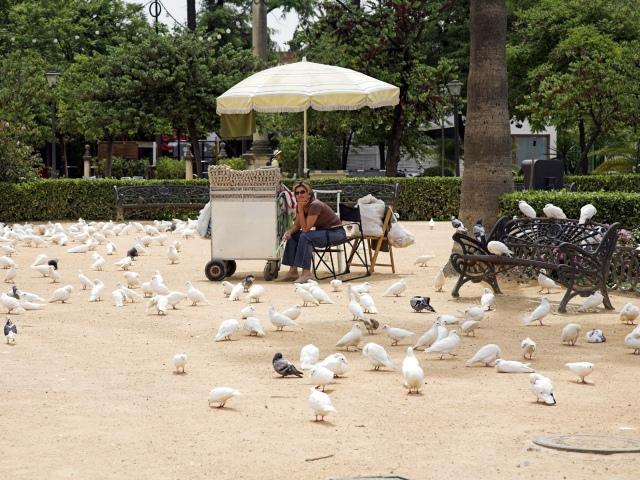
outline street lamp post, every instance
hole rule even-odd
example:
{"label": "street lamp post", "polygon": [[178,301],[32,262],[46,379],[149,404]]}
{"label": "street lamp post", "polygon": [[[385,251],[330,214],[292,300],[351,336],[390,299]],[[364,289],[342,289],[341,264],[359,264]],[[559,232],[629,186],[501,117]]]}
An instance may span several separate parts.
{"label": "street lamp post", "polygon": [[[52,146],[51,171],[51,176],[55,178],[58,176],[56,161],[56,107],[55,98],[52,97],[51,104],[51,114],[52,134],[52,138],[51,142]],[[57,83],[60,74],[55,71],[48,71],[45,75],[50,88],[54,88]]]}
{"label": "street lamp post", "polygon": [[458,80],[453,80],[447,83],[447,88],[452,97],[454,110],[454,151],[455,173],[458,178],[460,175],[460,163],[459,140],[459,99],[463,83]]}

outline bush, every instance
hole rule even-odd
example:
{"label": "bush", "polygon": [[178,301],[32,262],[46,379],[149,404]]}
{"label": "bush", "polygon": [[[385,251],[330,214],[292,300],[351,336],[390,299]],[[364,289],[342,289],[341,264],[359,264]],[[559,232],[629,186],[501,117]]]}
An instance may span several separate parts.
{"label": "bush", "polygon": [[523,199],[533,207],[539,215],[543,215],[542,209],[546,204],[551,203],[563,209],[568,218],[579,218],[580,208],[587,203],[593,204],[598,211],[594,221],[601,223],[609,223],[619,222],[624,229],[631,230],[640,226],[640,193],[616,192],[577,192],[555,191],[524,191],[511,193],[501,197],[500,202],[501,215],[511,216],[515,215],[522,216],[518,207],[518,200]]}
{"label": "bush", "polygon": [[604,191],[633,192],[640,192],[640,174],[617,174],[615,175],[597,175],[565,176],[565,184],[575,183],[577,191],[587,192]]}
{"label": "bush", "polygon": [[178,160],[168,157],[161,157],[157,160],[156,169],[156,173],[157,179],[185,179],[185,160]]}
{"label": "bush", "polygon": [[243,157],[233,157],[228,159],[222,160],[218,162],[221,165],[226,165],[230,167],[235,170],[246,170],[247,166],[246,159]]}
{"label": "bush", "polygon": [[[333,142],[323,137],[311,135],[307,137],[307,168],[311,170],[339,169],[341,165],[340,159],[337,148]],[[281,169],[286,172],[291,173],[297,172],[298,159],[298,155],[303,155],[302,148],[302,138],[299,134],[287,137],[280,137],[278,141],[282,156]]]}
{"label": "bush", "polygon": [[[132,160],[115,156],[112,159],[112,178],[121,179],[119,178],[126,177],[141,176],[145,177],[147,172],[147,168],[149,164],[147,159],[142,159]],[[92,162],[96,167],[97,176],[104,177],[106,159],[93,159]]]}
{"label": "bush", "polygon": [[40,157],[34,154],[32,147],[24,143],[22,139],[23,128],[5,121],[0,120],[0,181],[19,181],[35,179],[37,176],[37,170],[43,165]]}
{"label": "bush", "polygon": [[[75,220],[80,217],[89,220],[102,220],[115,219],[116,209],[113,187],[129,185],[151,185],[164,184],[179,185],[183,184],[208,185],[207,179],[162,181],[156,180],[130,180],[98,179],[94,180],[72,179],[41,180],[17,183],[0,182],[0,198],[2,198],[1,222],[11,222],[61,220]],[[182,217],[189,214],[193,219],[198,211],[189,212],[167,209],[165,210],[147,210],[138,212],[135,216],[131,213],[127,213],[128,218],[151,219]]]}
{"label": "bush", "polygon": [[[429,167],[424,169],[420,176],[437,177],[442,175],[442,166],[435,166],[433,167]],[[445,166],[444,173],[444,177],[454,177],[454,171]]]}
{"label": "bush", "polygon": [[617,158],[612,158],[605,161],[592,171],[594,175],[622,174],[629,173],[633,173],[635,165],[635,162],[631,159],[619,157]]}

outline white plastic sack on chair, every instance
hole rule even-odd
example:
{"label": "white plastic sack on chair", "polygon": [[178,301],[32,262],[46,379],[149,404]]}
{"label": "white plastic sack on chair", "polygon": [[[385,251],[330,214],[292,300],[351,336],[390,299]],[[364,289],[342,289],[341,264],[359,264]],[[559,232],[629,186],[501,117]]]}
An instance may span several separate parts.
{"label": "white plastic sack on chair", "polygon": [[366,236],[373,236],[378,237],[383,235],[383,224],[385,212],[385,205],[384,201],[376,199],[373,195],[370,194],[363,197],[358,200],[358,205],[360,212],[363,234]]}
{"label": "white plastic sack on chair", "polygon": [[412,234],[404,227],[398,222],[394,220],[387,235],[388,241],[391,246],[398,248],[404,248],[409,246],[415,243],[415,236]]}

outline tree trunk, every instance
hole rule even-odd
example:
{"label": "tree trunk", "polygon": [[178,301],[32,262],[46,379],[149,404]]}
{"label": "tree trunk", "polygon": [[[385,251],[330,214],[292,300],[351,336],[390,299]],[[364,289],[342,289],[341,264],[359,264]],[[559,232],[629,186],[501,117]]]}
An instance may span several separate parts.
{"label": "tree trunk", "polygon": [[202,177],[202,169],[201,154],[199,146],[198,137],[198,133],[196,125],[193,120],[189,120],[187,125],[188,129],[188,133],[190,138],[191,148],[193,154],[195,165],[195,171],[199,179]]}
{"label": "tree trunk", "polygon": [[513,191],[513,181],[511,171],[511,142],[509,122],[506,53],[506,36],[507,14],[505,0],[470,0],[470,64],[467,91],[467,125],[465,131],[465,165],[461,191],[460,218],[469,229],[478,219],[482,219],[487,232],[491,229],[497,220],[499,209],[499,197],[505,193]]}
{"label": "tree trunk", "polygon": [[588,150],[586,147],[586,140],[584,120],[581,118],[578,123],[579,135],[579,139],[580,155],[578,164],[577,169],[579,174],[586,174],[588,169]]}
{"label": "tree trunk", "polygon": [[112,168],[113,154],[113,146],[114,138],[109,134],[107,134],[107,140],[108,144],[107,153],[107,157],[105,161],[104,177],[106,178],[111,177]]}
{"label": "tree trunk", "polygon": [[383,143],[378,143],[378,149],[380,161],[380,164],[379,169],[382,170],[386,170],[386,149],[385,151],[386,145]]}
{"label": "tree trunk", "polygon": [[69,176],[68,167],[67,146],[65,138],[65,136],[61,134],[62,157],[63,158],[64,170],[64,175],[67,179]]}
{"label": "tree trunk", "polygon": [[342,170],[348,170],[348,157],[350,149],[350,146],[352,139],[354,131],[352,129],[347,136],[343,136],[341,155],[341,166]]}
{"label": "tree trunk", "polygon": [[393,121],[389,141],[389,145],[386,157],[386,176],[391,177],[397,176],[397,166],[400,159],[400,153],[401,141],[404,128],[404,124],[405,120],[404,115],[403,101],[404,97],[401,91],[400,102],[394,108]]}

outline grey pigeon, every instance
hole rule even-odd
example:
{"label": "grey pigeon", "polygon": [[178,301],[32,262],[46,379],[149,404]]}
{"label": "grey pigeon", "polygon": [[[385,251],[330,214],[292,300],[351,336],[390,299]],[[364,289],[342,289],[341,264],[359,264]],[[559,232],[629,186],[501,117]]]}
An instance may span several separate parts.
{"label": "grey pigeon", "polygon": [[478,219],[475,225],[474,226],[474,234],[475,238],[481,245],[486,246],[486,240],[485,229],[482,222],[482,219]]}
{"label": "grey pigeon", "polygon": [[459,220],[454,216],[452,216],[451,219],[451,224],[455,230],[462,232],[467,232],[467,230],[462,222]]}
{"label": "grey pigeon", "polygon": [[18,300],[20,300],[20,299],[19,291],[16,285],[13,285],[12,288],[11,292],[8,295]]}
{"label": "grey pigeon", "polygon": [[415,312],[420,312],[426,310],[435,313],[435,309],[430,305],[430,297],[420,296],[415,296],[411,298],[410,303],[411,306]]}
{"label": "grey pigeon", "polygon": [[274,356],[272,362],[273,367],[275,371],[283,377],[291,376],[294,375],[300,378],[303,378],[303,373],[298,370],[294,365],[294,364],[283,357],[282,353],[278,352]]}
{"label": "grey pigeon", "polygon": [[250,275],[245,276],[241,283],[245,292],[248,292],[251,287],[255,281],[255,276],[250,274]]}
{"label": "grey pigeon", "polygon": [[14,335],[17,334],[17,329],[16,325],[12,323],[11,319],[7,317],[5,326],[4,327],[4,336],[9,336],[12,331]]}

